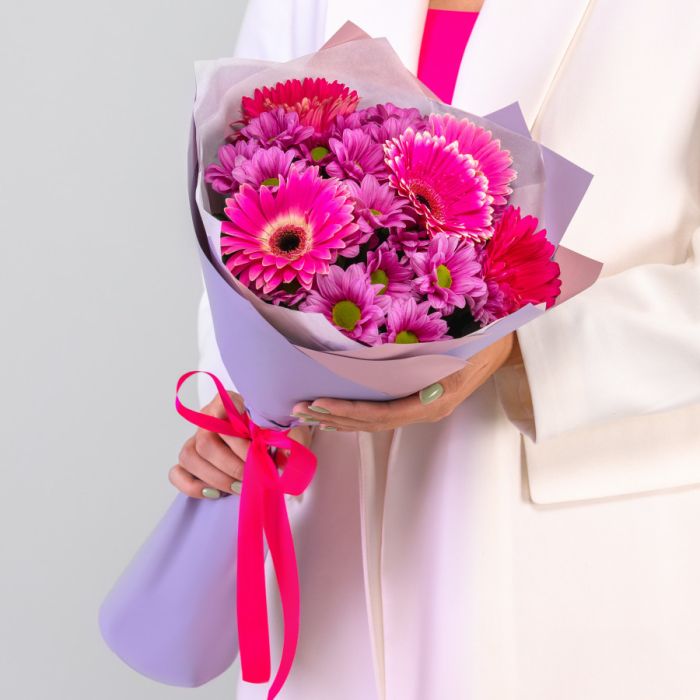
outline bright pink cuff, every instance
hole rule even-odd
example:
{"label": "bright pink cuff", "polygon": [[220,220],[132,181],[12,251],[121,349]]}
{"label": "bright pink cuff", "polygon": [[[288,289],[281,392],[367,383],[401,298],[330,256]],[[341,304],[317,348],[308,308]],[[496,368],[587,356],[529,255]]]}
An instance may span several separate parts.
{"label": "bright pink cuff", "polygon": [[418,78],[430,88],[444,102],[451,103],[460,66],[465,49],[478,15],[478,12],[470,12],[430,9],[427,13],[418,66]]}

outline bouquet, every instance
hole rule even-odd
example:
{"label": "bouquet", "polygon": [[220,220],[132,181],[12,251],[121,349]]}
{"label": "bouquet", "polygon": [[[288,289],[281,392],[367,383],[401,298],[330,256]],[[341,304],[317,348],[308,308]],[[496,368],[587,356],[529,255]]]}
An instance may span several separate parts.
{"label": "bouquet", "polygon": [[508,203],[517,175],[510,154],[490,132],[472,121],[446,113],[422,114],[418,109],[386,103],[358,109],[359,94],[340,82],[308,77],[262,87],[241,100],[243,119],[232,124],[226,143],[219,148],[218,161],[206,167],[204,179],[225,201],[221,217],[221,258],[232,275],[263,300],[292,309],[322,314],[340,333],[362,345],[423,343],[461,337],[531,303],[552,306],[560,291],[559,266],[552,259],[555,248],[534,218]]}
{"label": "bouquet", "polygon": [[601,265],[558,245],[591,180],[589,174],[532,140],[516,104],[483,118],[441,104],[401,63],[385,39],[373,39],[348,23],[318,53],[284,64],[226,59],[198,64],[190,161],[190,202],[216,338],[225,367],[246,402],[246,413],[239,414],[218,378],[211,375],[228,413],[225,421],[187,408],[176,398],[177,411],[204,429],[251,439],[241,496],[201,502],[180,495],[109,595],[101,608],[100,625],[107,644],[133,668],[162,682],[190,686],[202,684],[227,669],[240,651],[243,680],[266,683],[271,675],[264,572],[266,542],[277,575],[284,622],[284,639],[279,666],[267,697],[275,698],[291,669],[301,620],[297,569],[285,498],[302,493],[314,477],[315,459],[311,452],[288,438],[293,404],[321,396],[382,401],[409,395],[462,368],[473,354],[592,284]]}

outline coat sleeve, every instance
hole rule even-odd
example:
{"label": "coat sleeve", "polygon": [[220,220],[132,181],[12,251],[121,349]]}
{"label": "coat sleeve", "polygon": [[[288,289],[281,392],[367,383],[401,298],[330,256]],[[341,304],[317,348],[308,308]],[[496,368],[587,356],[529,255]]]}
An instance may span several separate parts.
{"label": "coat sleeve", "polygon": [[693,235],[687,260],[679,265],[649,264],[635,267],[598,281],[593,287],[519,330],[518,337],[523,357],[523,366],[506,368],[497,378],[500,393],[509,416],[523,432],[538,442],[575,430],[630,417],[668,411],[700,402],[700,226]]}
{"label": "coat sleeve", "polygon": [[[233,56],[245,58],[280,61],[287,61],[317,50],[324,42],[326,0],[250,0],[247,5]],[[199,368],[216,374],[228,390],[236,390],[224,366],[216,342],[209,302],[205,290],[199,303],[198,324]],[[213,399],[215,388],[207,376],[198,375],[198,394],[201,406]]]}

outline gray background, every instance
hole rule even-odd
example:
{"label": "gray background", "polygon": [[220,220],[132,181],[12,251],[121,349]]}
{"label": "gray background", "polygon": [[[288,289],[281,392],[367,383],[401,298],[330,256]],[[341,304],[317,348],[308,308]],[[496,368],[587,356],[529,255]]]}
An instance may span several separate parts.
{"label": "gray background", "polygon": [[193,85],[193,60],[232,54],[245,0],[142,0],[35,2],[4,0],[0,6],[0,179],[2,355],[0,526],[0,697],[10,700],[62,700],[144,698],[233,698],[234,690],[231,672],[197,691],[161,686],[132,672],[107,649],[99,636],[96,618],[101,599],[175,496],[166,476],[189,429],[172,408],[174,385],[181,373],[197,366],[195,324],[200,282],[186,199],[185,154]]}

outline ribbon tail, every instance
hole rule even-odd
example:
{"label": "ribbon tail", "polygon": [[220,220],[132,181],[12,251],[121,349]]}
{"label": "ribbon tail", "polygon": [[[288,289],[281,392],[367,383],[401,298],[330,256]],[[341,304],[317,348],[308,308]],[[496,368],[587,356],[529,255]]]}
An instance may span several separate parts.
{"label": "ribbon tail", "polygon": [[263,535],[265,518],[264,488],[261,479],[261,471],[265,466],[258,461],[263,457],[253,444],[249,450],[245,465],[245,478],[240,498],[237,567],[237,616],[242,677],[247,682],[260,683],[268,681],[271,673],[270,648],[265,577],[265,556]]}
{"label": "ribbon tail", "polygon": [[300,589],[294,543],[283,491],[276,489],[272,489],[265,494],[265,532],[277,579],[282,607],[284,626],[284,638],[280,664],[268,694],[268,700],[273,700],[282,688],[290,672],[296,651],[300,626]]}

